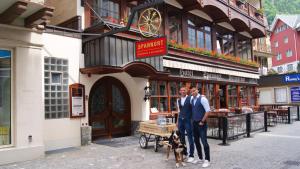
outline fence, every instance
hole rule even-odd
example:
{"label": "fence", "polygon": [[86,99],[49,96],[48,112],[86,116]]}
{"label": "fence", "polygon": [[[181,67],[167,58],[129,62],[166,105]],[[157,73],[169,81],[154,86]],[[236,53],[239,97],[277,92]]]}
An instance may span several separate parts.
{"label": "fence", "polygon": [[248,138],[252,132],[256,132],[262,130],[267,131],[267,113],[263,111],[260,111],[260,112],[232,115],[217,117],[210,117],[207,119],[208,125],[208,130],[207,134],[209,138],[219,139],[222,140],[222,144],[227,144],[227,141],[233,139],[237,138],[240,136],[246,135]]}

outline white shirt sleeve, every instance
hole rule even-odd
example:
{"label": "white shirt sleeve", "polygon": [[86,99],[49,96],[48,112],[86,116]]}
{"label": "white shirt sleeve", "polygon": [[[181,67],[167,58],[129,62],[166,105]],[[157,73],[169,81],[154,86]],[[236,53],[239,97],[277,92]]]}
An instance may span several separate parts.
{"label": "white shirt sleeve", "polygon": [[180,111],[178,101],[179,103],[179,99],[177,99],[176,102],[178,113]]}
{"label": "white shirt sleeve", "polygon": [[211,111],[210,108],[208,100],[206,97],[201,97],[201,103],[205,110],[205,112],[210,112]]}

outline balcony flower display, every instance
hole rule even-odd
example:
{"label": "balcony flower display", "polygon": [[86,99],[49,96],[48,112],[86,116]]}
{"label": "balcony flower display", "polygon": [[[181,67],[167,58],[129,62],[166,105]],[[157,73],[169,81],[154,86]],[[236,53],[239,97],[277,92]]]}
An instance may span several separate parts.
{"label": "balcony flower display", "polygon": [[178,44],[175,40],[169,40],[168,43],[168,47],[186,52],[192,53],[215,58],[225,60],[232,62],[241,64],[256,67],[258,67],[258,65],[256,62],[248,60],[243,59],[237,56],[230,55],[226,54],[221,54],[215,51],[208,50],[201,48],[196,48],[190,47],[187,45]]}

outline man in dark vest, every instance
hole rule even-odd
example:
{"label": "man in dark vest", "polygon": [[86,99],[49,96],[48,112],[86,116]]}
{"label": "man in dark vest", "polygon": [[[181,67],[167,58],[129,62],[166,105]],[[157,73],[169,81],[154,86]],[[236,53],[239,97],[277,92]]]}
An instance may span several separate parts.
{"label": "man in dark vest", "polygon": [[[202,163],[202,167],[205,168],[210,166],[210,150],[209,145],[207,139],[207,128],[208,128],[206,120],[210,111],[210,108],[209,103],[206,97],[200,95],[198,90],[195,86],[192,89],[192,99],[191,97],[192,113],[193,129],[194,139],[199,158]],[[203,158],[202,154],[202,150],[200,142],[200,138],[204,148],[205,156],[205,161]]]}
{"label": "man in dark vest", "polygon": [[[195,162],[194,157],[194,143],[192,130],[192,126],[191,119],[192,115],[191,104],[190,105],[191,100],[191,96],[188,96],[186,87],[181,87],[179,92],[181,97],[177,100],[177,103],[179,112],[177,124],[180,134],[181,138],[181,142],[185,143],[185,132],[187,133],[189,145],[189,156],[187,160],[187,162],[191,163]],[[187,151],[185,148],[184,153],[186,155],[187,155]]]}

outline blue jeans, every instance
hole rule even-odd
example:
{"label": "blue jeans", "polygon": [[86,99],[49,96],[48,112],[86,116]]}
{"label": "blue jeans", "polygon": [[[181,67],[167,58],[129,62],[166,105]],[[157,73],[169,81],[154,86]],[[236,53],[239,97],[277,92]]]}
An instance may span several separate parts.
{"label": "blue jeans", "polygon": [[202,160],[203,158],[202,154],[202,150],[200,142],[200,138],[203,145],[205,154],[205,160],[211,161],[210,160],[210,148],[207,139],[207,128],[208,128],[207,124],[205,124],[202,126],[200,126],[198,121],[194,121],[193,123],[193,127],[194,139],[195,143],[199,158],[200,159]]}
{"label": "blue jeans", "polygon": [[[190,152],[189,153],[189,157],[194,157],[194,144],[193,135],[192,124],[190,119],[180,118],[179,116],[178,121],[178,126],[181,138],[180,137],[181,142],[185,144],[185,130],[186,132],[188,137],[189,147]],[[184,150],[185,152],[183,153],[187,154],[187,152],[188,151]]]}

